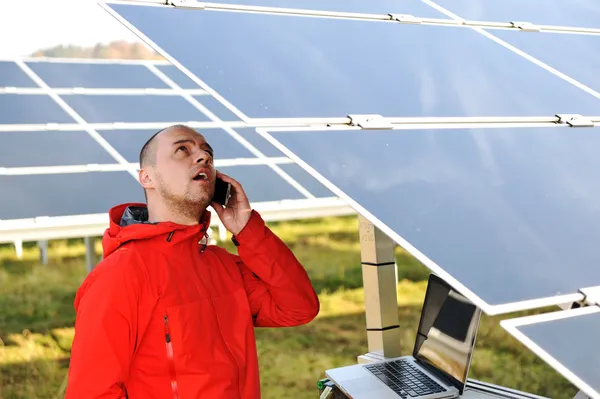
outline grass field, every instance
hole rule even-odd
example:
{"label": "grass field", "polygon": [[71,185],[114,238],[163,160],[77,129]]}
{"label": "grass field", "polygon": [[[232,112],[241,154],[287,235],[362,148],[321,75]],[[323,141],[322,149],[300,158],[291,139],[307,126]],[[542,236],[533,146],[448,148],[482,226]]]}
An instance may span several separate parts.
{"label": "grass field", "polygon": [[[355,217],[272,224],[274,231],[286,241],[307,269],[321,300],[322,308],[320,315],[309,325],[288,329],[258,329],[257,336],[264,399],[286,398],[305,399],[317,397],[316,383],[327,368],[355,363],[356,356],[367,351],[357,221]],[[50,263],[42,266],[37,260],[39,255],[35,246],[26,247],[23,261],[17,261],[12,247],[0,247],[0,399],[62,399],[73,331],[71,327],[74,319],[73,302],[74,294],[86,273],[83,242],[79,240],[50,242]],[[471,373],[474,378],[559,399],[572,399],[577,391],[569,382],[540,360],[498,326],[498,318],[483,316]],[[398,285],[400,322],[403,327],[403,351],[408,354],[412,345],[429,271],[399,248],[396,253],[400,281]],[[234,251],[232,244],[224,243],[230,250]]]}

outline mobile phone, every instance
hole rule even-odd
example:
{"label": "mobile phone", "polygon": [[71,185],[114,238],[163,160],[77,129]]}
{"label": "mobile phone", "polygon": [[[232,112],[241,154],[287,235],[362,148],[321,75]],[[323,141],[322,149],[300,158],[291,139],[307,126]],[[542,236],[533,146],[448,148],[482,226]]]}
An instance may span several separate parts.
{"label": "mobile phone", "polygon": [[226,207],[230,196],[231,184],[224,181],[218,177],[216,179],[215,189],[214,193],[213,200],[214,201]]}

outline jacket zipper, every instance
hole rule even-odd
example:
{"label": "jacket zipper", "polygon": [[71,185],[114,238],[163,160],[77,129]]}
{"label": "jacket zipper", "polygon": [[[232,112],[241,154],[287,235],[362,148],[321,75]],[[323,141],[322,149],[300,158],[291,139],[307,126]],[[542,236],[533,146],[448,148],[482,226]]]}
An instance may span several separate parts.
{"label": "jacket zipper", "polygon": [[168,315],[163,316],[165,327],[165,337],[166,343],[167,357],[169,361],[169,367],[171,382],[171,386],[174,399],[179,399],[178,387],[176,377],[173,351],[171,339],[170,329]]}
{"label": "jacket zipper", "polygon": [[[238,363],[230,349],[226,343],[221,332],[221,328],[219,323],[215,306],[212,297],[208,293],[208,298],[215,315],[217,323],[219,326],[219,335],[223,344],[227,350],[228,353],[236,368],[237,372],[237,379],[236,377],[237,382],[238,392],[242,398],[240,379],[240,371]],[[204,287],[207,287],[203,277],[200,271],[196,271],[201,280]]]}

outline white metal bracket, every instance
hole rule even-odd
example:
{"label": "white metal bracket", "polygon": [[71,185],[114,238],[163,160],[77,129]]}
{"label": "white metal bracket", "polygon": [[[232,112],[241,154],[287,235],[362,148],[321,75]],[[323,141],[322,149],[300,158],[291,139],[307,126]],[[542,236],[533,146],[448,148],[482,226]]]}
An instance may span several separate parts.
{"label": "white metal bracket", "polygon": [[532,23],[523,21],[511,21],[511,25],[521,30],[521,31],[534,32],[539,32],[540,28],[536,25]]}
{"label": "white metal bracket", "polygon": [[583,303],[587,305],[594,306],[600,306],[600,286],[594,286],[596,287],[591,287],[580,289],[579,292],[584,295]]}
{"label": "white metal bracket", "polygon": [[189,9],[204,10],[206,6],[202,3],[200,3],[195,0],[165,0],[165,5],[173,6],[173,7],[185,9]]}
{"label": "white metal bracket", "polygon": [[413,24],[421,24],[423,20],[419,18],[409,14],[387,14],[389,15],[391,20],[394,20],[402,23]]}
{"label": "white metal bracket", "polygon": [[364,129],[392,129],[393,125],[390,121],[384,118],[383,116],[375,114],[369,114],[363,115],[357,114],[347,115],[350,119],[350,126],[358,126]]}
{"label": "white metal bracket", "polygon": [[579,114],[556,114],[555,116],[559,118],[558,123],[561,124],[567,124],[572,127],[593,127],[595,126],[594,122],[590,119],[583,116]]}

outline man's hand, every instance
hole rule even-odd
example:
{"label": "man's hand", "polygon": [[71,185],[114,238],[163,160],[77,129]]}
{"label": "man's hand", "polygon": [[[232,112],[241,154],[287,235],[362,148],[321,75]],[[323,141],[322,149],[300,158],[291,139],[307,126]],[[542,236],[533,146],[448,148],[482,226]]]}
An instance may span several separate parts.
{"label": "man's hand", "polygon": [[226,208],[216,202],[212,201],[211,206],[216,212],[224,226],[228,230],[234,235],[236,235],[243,229],[250,218],[252,210],[250,206],[249,201],[240,183],[234,179],[218,171],[217,172],[217,177],[220,177],[223,181],[231,184],[231,197],[230,197]]}

